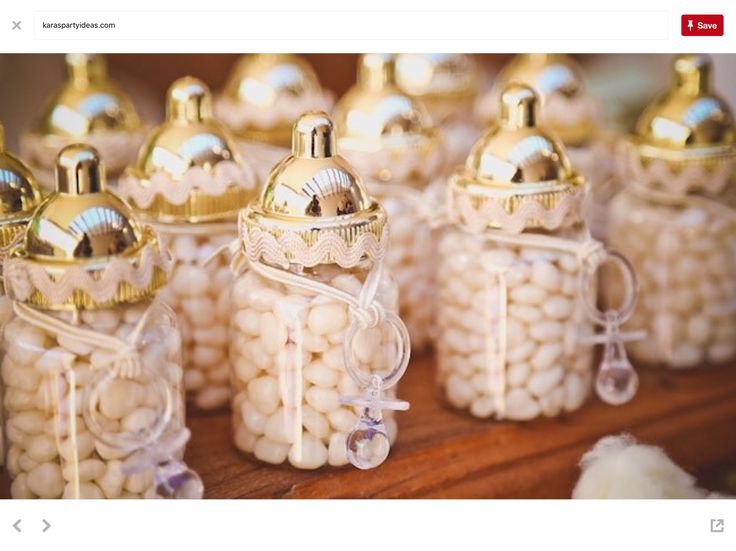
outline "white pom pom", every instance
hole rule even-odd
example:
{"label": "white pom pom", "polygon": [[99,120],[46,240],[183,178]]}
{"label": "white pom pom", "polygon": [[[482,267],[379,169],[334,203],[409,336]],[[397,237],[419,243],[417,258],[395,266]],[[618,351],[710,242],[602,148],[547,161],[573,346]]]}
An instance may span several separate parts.
{"label": "white pom pom", "polygon": [[577,499],[595,499],[690,498],[703,498],[708,496],[708,492],[696,486],[695,478],[676,465],[664,452],[661,448],[638,444],[632,436],[624,435],[604,437],[588,452],[584,455],[580,463],[582,474],[571,496]]}

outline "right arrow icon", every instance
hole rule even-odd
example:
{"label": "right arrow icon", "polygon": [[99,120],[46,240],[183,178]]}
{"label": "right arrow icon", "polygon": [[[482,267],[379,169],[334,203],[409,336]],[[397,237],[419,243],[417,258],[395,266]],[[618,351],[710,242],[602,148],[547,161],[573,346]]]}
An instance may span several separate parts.
{"label": "right arrow icon", "polygon": [[42,531],[43,532],[45,533],[51,526],[49,522],[47,520],[43,519],[42,520],[44,527]]}
{"label": "right arrow icon", "polygon": [[19,519],[12,525],[15,530],[20,533],[21,531],[20,525],[21,521],[21,519]]}

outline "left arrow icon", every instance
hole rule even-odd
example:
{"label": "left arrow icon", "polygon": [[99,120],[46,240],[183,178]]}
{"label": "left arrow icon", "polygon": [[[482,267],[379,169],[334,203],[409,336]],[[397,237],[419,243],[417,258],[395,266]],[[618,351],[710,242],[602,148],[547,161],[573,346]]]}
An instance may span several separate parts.
{"label": "left arrow icon", "polygon": [[12,525],[15,530],[20,533],[22,531],[20,527],[21,519],[19,519]]}
{"label": "left arrow icon", "polygon": [[42,532],[46,532],[51,526],[49,522],[47,520],[43,519],[42,520],[42,521],[44,525]]}

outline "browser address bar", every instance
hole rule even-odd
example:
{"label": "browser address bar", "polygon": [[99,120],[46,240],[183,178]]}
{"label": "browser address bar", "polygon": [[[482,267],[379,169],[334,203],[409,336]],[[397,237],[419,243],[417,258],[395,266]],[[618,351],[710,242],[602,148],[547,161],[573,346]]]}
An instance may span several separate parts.
{"label": "browser address bar", "polygon": [[528,40],[662,40],[668,39],[668,13],[664,11],[430,11],[367,11],[227,11],[223,12],[107,11],[41,11],[35,13],[34,38],[44,40],[165,40],[272,41],[277,40],[362,42],[373,40],[473,41]]}

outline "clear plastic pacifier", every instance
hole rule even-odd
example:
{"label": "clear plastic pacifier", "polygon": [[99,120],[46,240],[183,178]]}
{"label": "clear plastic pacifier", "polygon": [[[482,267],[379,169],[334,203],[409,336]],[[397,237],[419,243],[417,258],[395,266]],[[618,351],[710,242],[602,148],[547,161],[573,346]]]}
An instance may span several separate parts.
{"label": "clear plastic pacifier", "polygon": [[609,310],[604,315],[609,320],[606,324],[604,331],[597,342],[604,344],[604,351],[598,374],[596,378],[596,392],[602,400],[612,405],[620,405],[631,400],[638,390],[639,382],[638,376],[627,356],[624,342],[638,340],[644,337],[644,332],[624,333],[620,331],[620,322],[617,311]]}
{"label": "clear plastic pacifier", "polygon": [[152,471],[156,493],[158,497],[166,499],[199,499],[203,497],[204,487],[201,478],[181,460],[177,459],[176,455],[182,450],[189,439],[191,434],[188,429],[183,428],[171,432],[165,435],[158,441],[136,452],[123,463],[123,472],[127,475],[148,470]]}
{"label": "clear plastic pacifier", "polygon": [[[645,331],[622,332],[619,327],[628,320],[633,313],[637,295],[637,280],[632,266],[624,256],[614,251],[607,251],[605,258],[594,270],[585,270],[581,272],[584,303],[588,314],[593,321],[603,327],[603,332],[585,339],[583,342],[590,344],[604,344],[604,349],[595,384],[596,392],[600,399],[611,405],[621,405],[631,400],[638,390],[639,378],[626,353],[625,342],[640,340],[646,336]],[[619,268],[624,282],[624,301],[618,309],[611,309],[601,312],[595,305],[591,304],[586,291],[590,289],[591,277],[595,274],[602,264],[610,261]]]}
{"label": "clear plastic pacifier", "polygon": [[355,427],[347,437],[347,453],[349,462],[356,467],[364,470],[377,467],[385,461],[390,451],[390,441],[383,420],[382,410],[386,409],[398,411],[408,410],[410,406],[406,401],[382,397],[384,379],[379,375],[372,375],[370,385],[366,390],[364,395],[355,397],[341,397],[341,403],[362,407],[363,410]]}
{"label": "clear plastic pacifier", "polygon": [[408,330],[398,316],[391,312],[383,312],[383,321],[393,328],[398,338],[398,360],[393,370],[385,376],[367,373],[357,368],[352,359],[350,348],[357,330],[365,328],[359,319],[350,326],[345,337],[343,348],[345,365],[349,375],[364,391],[363,395],[351,397],[340,397],[341,403],[363,408],[358,421],[347,437],[346,446],[347,456],[350,463],[357,468],[364,470],[375,468],[385,461],[390,451],[390,442],[383,419],[383,410],[406,411],[410,406],[408,402],[383,396],[384,392],[395,385],[401,378],[405,372],[409,362],[410,350]]}

